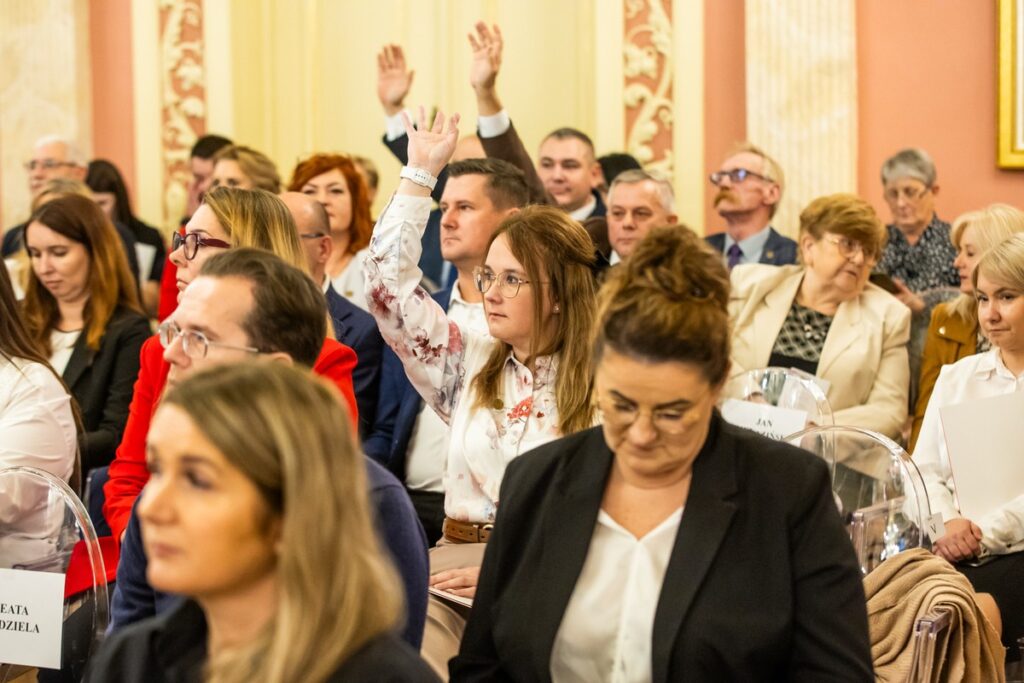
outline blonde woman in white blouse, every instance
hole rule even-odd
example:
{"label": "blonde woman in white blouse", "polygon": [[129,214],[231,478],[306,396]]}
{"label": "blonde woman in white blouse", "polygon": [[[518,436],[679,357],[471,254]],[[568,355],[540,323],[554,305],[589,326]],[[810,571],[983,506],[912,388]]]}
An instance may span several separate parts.
{"label": "blonde woman in white blouse", "polygon": [[[440,113],[430,127],[421,115],[418,131],[406,122],[409,135],[409,161],[397,191],[375,226],[365,266],[367,301],[383,336],[404,364],[410,382],[450,428],[450,442],[444,477],[446,517],[442,544],[485,543],[500,503],[498,494],[506,465],[524,451],[594,424],[591,400],[589,333],[594,307],[593,244],[584,229],[562,212],[548,207],[529,207],[506,220],[493,235],[484,264],[474,272],[478,289],[483,293],[490,338],[476,336],[454,324],[419,285],[422,276],[417,264],[421,250],[421,238],[431,206],[430,187],[455,150],[457,115],[446,125]],[[472,598],[479,560],[472,565],[433,576],[434,587]],[[441,566],[436,552],[431,566]]]}

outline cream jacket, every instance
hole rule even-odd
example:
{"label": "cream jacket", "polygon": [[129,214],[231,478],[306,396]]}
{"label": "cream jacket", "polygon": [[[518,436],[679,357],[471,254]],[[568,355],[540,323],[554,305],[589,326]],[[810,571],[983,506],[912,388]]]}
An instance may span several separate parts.
{"label": "cream jacket", "polygon": [[[858,297],[839,306],[829,330],[817,369],[817,375],[831,383],[827,394],[832,410],[835,424],[868,428],[894,438],[898,438],[907,417],[910,374],[907,348],[911,315],[909,308],[880,288],[869,283]],[[732,375],[767,366],[777,336],[796,296],[805,271],[803,266],[772,266],[752,264],[736,266],[731,274],[730,316],[733,324]]]}

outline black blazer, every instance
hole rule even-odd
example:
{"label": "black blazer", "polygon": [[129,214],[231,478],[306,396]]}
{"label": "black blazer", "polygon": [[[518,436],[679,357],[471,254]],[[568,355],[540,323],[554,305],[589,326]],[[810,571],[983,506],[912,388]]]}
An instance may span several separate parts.
{"label": "black blazer", "polygon": [[[795,241],[778,233],[774,228],[768,227],[769,236],[765,243],[759,263],[771,265],[789,265],[797,263],[797,245]],[[725,233],[719,233],[705,237],[706,241],[720,253],[724,253],[725,243]]]}
{"label": "black blazer", "polygon": [[[716,412],[707,440],[694,464],[691,486],[661,591],[654,622],[652,652],[653,681],[873,681],[865,599],[858,565],[832,498],[826,465],[811,454],[725,423]],[[450,662],[451,681],[549,681],[551,652],[558,628],[585,561],[613,458],[598,427],[549,443],[512,461],[503,479],[495,529],[488,543],[474,603],[459,655]]]}
{"label": "black blazer", "polygon": [[[206,660],[207,626],[204,614],[198,604],[190,600],[186,600],[169,612],[132,625],[110,637],[91,661],[84,681],[111,683],[201,683],[203,666]],[[436,683],[438,677],[410,646],[393,634],[377,636],[352,655],[327,679],[328,683]]]}
{"label": "black blazer", "polygon": [[109,465],[122,436],[140,364],[140,352],[143,342],[152,334],[146,317],[139,313],[119,307],[109,322],[98,351],[88,348],[84,330],[78,337],[62,376],[80,407],[85,434],[81,450],[83,479],[91,468]]}

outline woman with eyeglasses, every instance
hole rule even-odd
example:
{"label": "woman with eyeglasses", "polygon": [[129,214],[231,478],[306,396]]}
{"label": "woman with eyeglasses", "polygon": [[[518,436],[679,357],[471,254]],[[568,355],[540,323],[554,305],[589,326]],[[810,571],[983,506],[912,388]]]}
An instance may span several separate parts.
{"label": "woman with eyeglasses", "polygon": [[611,271],[600,292],[593,344],[594,392],[602,425],[539,447],[509,464],[500,491],[500,504],[460,653],[450,664],[451,681],[552,681],[559,683],[706,681],[873,681],[865,602],[859,568],[832,498],[827,466],[812,454],[725,423],[715,408],[730,370],[729,276],[719,254],[689,229],[675,226],[652,229],[626,261]]}
{"label": "woman with eyeglasses", "polygon": [[770,366],[795,368],[819,377],[832,409],[835,424],[867,428],[897,439],[907,418],[910,373],[907,348],[911,311],[894,297],[867,280],[885,244],[886,232],[871,205],[852,195],[838,194],[815,199],[801,212],[799,243],[801,264],[790,266],[740,265],[732,270],[730,311],[734,325],[732,375]]}
{"label": "woman with eyeglasses", "polygon": [[30,218],[24,233],[25,249],[32,267],[21,309],[31,339],[46,355],[52,368],[59,372],[80,407],[85,432],[81,444],[81,469],[84,478],[90,470],[110,464],[125,427],[139,364],[140,349],[151,331],[141,308],[134,280],[115,228],[96,203],[81,195],[68,195],[43,203]]}
{"label": "woman with eyeglasses", "polygon": [[[457,115],[446,123],[440,112],[431,127],[421,111],[418,131],[405,119],[409,138],[409,161],[397,191],[375,227],[365,265],[367,301],[384,337],[403,363],[411,383],[448,426],[449,442],[444,476],[445,516],[442,541],[431,555],[432,587],[463,597],[473,597],[481,556],[501,502],[498,493],[507,464],[520,454],[546,442],[591,426],[595,418],[591,402],[590,351],[586,341],[594,311],[593,244],[583,227],[555,208],[529,207],[505,220],[491,238],[484,265],[473,273],[483,299],[490,337],[476,336],[449,320],[440,306],[420,287],[420,238],[428,220],[431,184],[453,154],[457,136]],[[457,649],[462,625],[459,616],[432,598],[424,641],[424,656],[440,670]]]}
{"label": "woman with eyeglasses", "polygon": [[[291,215],[282,201],[275,195],[262,190],[242,190],[220,187],[206,193],[204,202],[187,223],[184,234],[174,234],[170,260],[177,267],[178,296],[198,275],[203,264],[211,256],[225,249],[241,247],[255,247],[270,251],[304,272],[308,272],[308,265]],[[166,384],[169,367],[163,357],[164,343],[174,339],[173,323],[165,323],[158,334],[147,340],[141,350],[141,364],[128,421],[105,487],[104,513],[114,535],[119,538],[126,528],[133,504],[149,477],[145,462],[145,441],[151,417]],[[359,419],[352,383],[352,372],[357,362],[353,350],[328,337],[313,370],[335,382],[348,402],[353,420]],[[204,354],[205,344],[191,343],[192,353]]]}

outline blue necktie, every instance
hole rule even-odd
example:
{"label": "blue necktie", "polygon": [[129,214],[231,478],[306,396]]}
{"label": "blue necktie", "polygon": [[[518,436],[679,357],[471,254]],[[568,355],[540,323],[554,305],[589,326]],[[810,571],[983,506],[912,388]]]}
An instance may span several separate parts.
{"label": "blue necktie", "polygon": [[727,251],[727,265],[730,270],[738,264],[743,255],[743,252],[737,243],[733,243]]}

